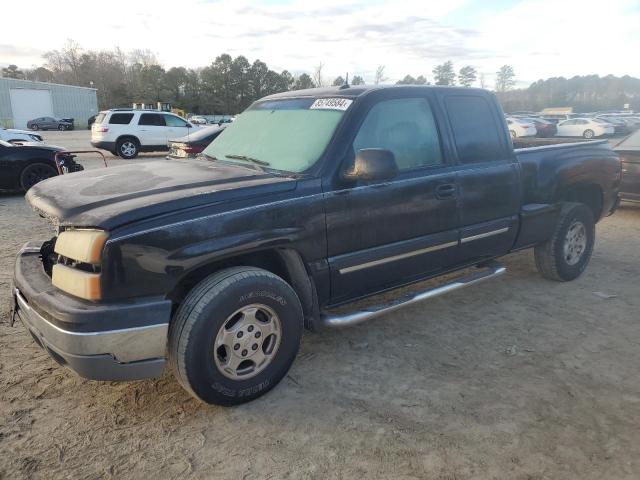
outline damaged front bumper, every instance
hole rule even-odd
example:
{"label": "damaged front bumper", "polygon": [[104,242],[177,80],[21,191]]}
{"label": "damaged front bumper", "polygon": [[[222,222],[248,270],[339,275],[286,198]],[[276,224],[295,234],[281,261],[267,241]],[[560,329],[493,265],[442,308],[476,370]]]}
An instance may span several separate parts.
{"label": "damaged front bumper", "polygon": [[172,302],[161,298],[136,300],[124,303],[93,303],[73,298],[52,286],[50,278],[45,273],[40,257],[40,246],[31,242],[21,249],[15,263],[13,297],[15,318],[20,319],[38,345],[48,352],[51,357],[62,365],[68,366],[83,377],[98,380],[133,380],[160,376],[164,370],[167,336]]}

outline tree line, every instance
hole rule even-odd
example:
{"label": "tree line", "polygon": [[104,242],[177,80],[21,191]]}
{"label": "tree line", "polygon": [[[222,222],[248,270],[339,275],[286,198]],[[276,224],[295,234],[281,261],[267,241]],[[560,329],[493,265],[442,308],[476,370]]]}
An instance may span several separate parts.
{"label": "tree line", "polygon": [[[147,50],[134,50],[126,53],[119,48],[97,51],[83,49],[76,43],[70,40],[63,48],[49,51],[44,54],[44,65],[29,69],[20,69],[15,64],[2,69],[2,76],[7,77],[97,88],[98,108],[127,107],[134,102],[154,103],[160,101],[167,102],[193,113],[214,113],[235,114],[240,112],[257,99],[273,93],[329,85],[340,86],[348,81],[352,85],[362,85],[366,82],[360,74],[349,79],[339,76],[332,80],[325,78],[323,64],[316,65],[311,75],[305,73],[294,75],[286,70],[276,72],[260,59],[251,62],[244,56],[233,57],[226,53],[218,56],[210,65],[200,68],[173,67],[167,70],[160,63],[155,54]],[[472,66],[463,66],[456,76],[453,70],[453,63],[449,61],[433,69],[434,84],[471,86],[479,76]],[[398,84],[411,84],[424,85],[430,83],[423,74],[415,78],[407,74]],[[378,84],[386,82],[385,66],[377,66],[372,83]]]}
{"label": "tree line", "polygon": [[499,93],[498,96],[505,111],[518,111],[523,110],[538,111],[548,107],[573,107],[575,112],[591,112],[615,109],[622,109],[626,104],[634,111],[640,111],[640,79],[628,76],[617,77],[613,75],[601,77],[597,75],[588,75],[584,76],[575,76],[571,78],[555,77],[535,82],[525,89],[519,89]]}
{"label": "tree line", "polygon": [[[339,76],[332,80],[325,78],[324,65],[320,62],[310,74],[294,75],[286,70],[276,72],[259,59],[251,62],[244,56],[219,55],[210,65],[200,68],[173,67],[166,70],[150,50],[136,50],[126,53],[118,48],[99,51],[85,50],[70,40],[63,48],[45,53],[43,66],[23,70],[14,65],[3,68],[0,73],[5,77],[92,87],[97,89],[99,108],[128,107],[134,102],[153,103],[159,101],[168,102],[189,112],[208,114],[237,114],[257,99],[272,93],[330,85],[338,86],[348,82],[352,85],[364,85],[365,79],[357,74],[350,79]],[[513,66],[503,65],[496,73],[493,88],[506,111],[525,110],[537,110],[552,106],[572,106],[578,111],[590,111],[622,108],[625,103],[636,109],[640,109],[640,79],[627,76],[577,76],[570,79],[558,77],[537,81],[525,89],[515,89],[516,77]],[[456,71],[452,61],[446,61],[431,70],[433,83],[437,85],[451,85],[489,87],[483,74],[470,65],[464,65]],[[427,76],[421,74],[416,76],[406,75],[395,83],[407,85],[431,85]],[[373,84],[381,84],[389,80],[385,73],[385,66],[377,66],[373,78]]]}

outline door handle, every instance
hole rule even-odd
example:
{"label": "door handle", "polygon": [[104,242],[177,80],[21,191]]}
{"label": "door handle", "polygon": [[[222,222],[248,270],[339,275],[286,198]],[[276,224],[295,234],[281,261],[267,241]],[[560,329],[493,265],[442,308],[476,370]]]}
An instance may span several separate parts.
{"label": "door handle", "polygon": [[448,199],[456,197],[456,186],[453,184],[443,184],[436,187],[436,198],[441,199]]}

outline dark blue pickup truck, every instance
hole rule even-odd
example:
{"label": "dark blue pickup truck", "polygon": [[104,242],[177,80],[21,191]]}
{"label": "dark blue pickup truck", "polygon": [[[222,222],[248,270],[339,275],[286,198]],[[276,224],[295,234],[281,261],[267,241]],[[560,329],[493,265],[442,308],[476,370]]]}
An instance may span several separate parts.
{"label": "dark blue pickup truck", "polygon": [[[55,238],[28,243],[20,252],[15,265],[14,313],[51,357],[89,379],[122,380],[159,376],[168,361],[181,385],[204,402],[231,405],[254,399],[271,389],[284,377],[296,355],[303,330],[351,325],[428,298],[495,277],[505,270],[495,259],[520,249],[533,248],[539,272],[551,280],[568,281],[580,276],[591,258],[596,222],[617,208],[621,162],[603,140],[514,150],[501,109],[491,92],[467,88],[399,86],[310,89],[273,95],[255,102],[196,159],[134,163],[50,179],[36,185],[26,195],[30,205],[54,224]],[[348,307],[354,300],[462,269],[457,278],[363,310]]]}

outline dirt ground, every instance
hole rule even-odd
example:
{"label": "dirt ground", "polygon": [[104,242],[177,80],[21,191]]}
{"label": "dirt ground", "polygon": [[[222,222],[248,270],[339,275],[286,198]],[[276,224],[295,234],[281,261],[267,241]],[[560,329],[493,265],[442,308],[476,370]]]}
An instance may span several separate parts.
{"label": "dirt ground", "polygon": [[[234,409],[201,405],[181,389],[168,371],[161,379],[118,384],[86,381],[58,365],[37,347],[21,326],[8,327],[9,287],[14,255],[26,240],[50,237],[49,225],[31,211],[20,195],[2,195],[0,203],[0,478],[228,479],[381,478],[406,479],[640,479],[640,297],[639,278],[640,206],[628,205],[598,225],[596,250],[589,268],[578,281],[562,284],[544,280],[536,273],[531,251],[505,257],[508,273],[501,278],[346,329],[305,335],[299,356],[285,380],[265,397]],[[69,141],[80,132],[62,132],[52,142],[75,148]]]}

